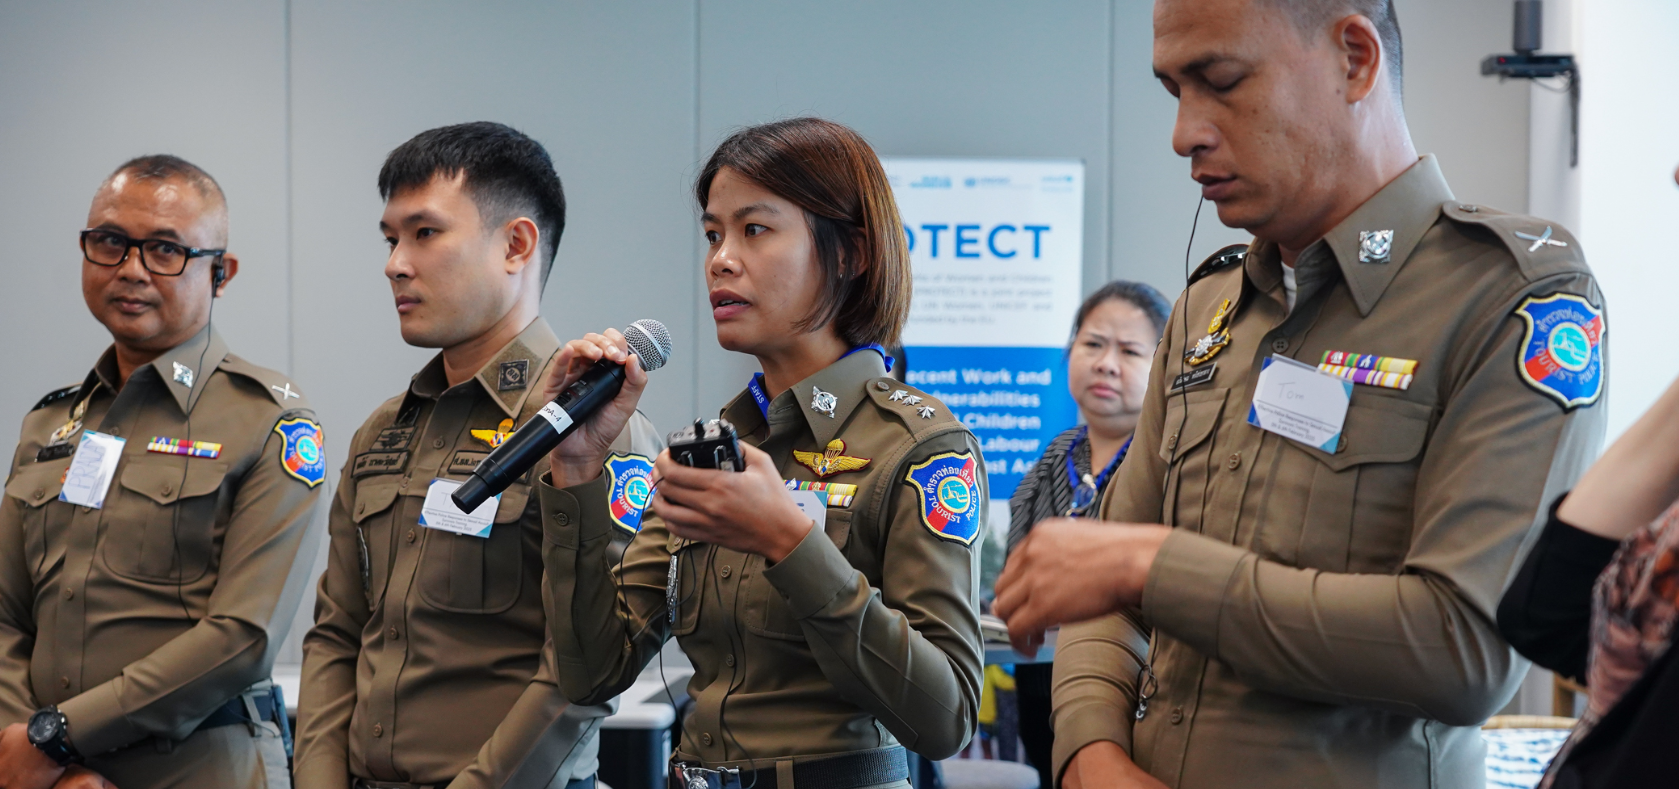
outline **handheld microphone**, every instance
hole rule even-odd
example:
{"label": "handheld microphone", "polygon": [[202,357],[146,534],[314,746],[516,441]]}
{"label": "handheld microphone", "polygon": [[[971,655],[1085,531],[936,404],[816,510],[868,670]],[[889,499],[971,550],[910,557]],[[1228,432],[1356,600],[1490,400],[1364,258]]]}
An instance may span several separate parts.
{"label": "handheld microphone", "polygon": [[[505,490],[514,480],[523,475],[620,392],[625,378],[625,367],[621,364],[603,359],[594,363],[587,371],[486,457],[463,484],[452,493],[451,499],[462,512],[472,512],[489,499]],[[644,319],[635,322],[622,331],[630,350],[647,371],[659,369],[667,362],[671,347],[671,337],[665,326],[656,320]]]}

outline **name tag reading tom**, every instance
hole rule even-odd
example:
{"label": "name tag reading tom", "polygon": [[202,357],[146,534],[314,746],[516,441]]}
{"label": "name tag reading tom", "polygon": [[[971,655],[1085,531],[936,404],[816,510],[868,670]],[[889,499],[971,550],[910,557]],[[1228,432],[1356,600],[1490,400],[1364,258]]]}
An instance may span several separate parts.
{"label": "name tag reading tom", "polygon": [[1337,451],[1353,386],[1352,382],[1320,371],[1314,367],[1283,356],[1274,355],[1264,360],[1248,417],[1249,424],[1330,453]]}
{"label": "name tag reading tom", "polygon": [[451,499],[451,494],[463,483],[446,479],[434,479],[429,488],[419,518],[419,524],[424,527],[470,536],[485,538],[489,536],[500,499],[500,494],[487,500],[470,513],[463,513]]}
{"label": "name tag reading tom", "polygon": [[96,509],[101,508],[119,462],[126,439],[93,431],[84,430],[81,441],[66,472],[59,499],[69,503]]}

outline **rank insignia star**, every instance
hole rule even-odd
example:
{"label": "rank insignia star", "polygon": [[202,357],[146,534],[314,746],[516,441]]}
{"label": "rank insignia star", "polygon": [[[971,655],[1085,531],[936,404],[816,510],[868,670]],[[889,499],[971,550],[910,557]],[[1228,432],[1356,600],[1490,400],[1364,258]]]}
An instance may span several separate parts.
{"label": "rank insignia star", "polygon": [[893,392],[888,399],[893,402],[902,402],[908,395],[907,391],[899,389]]}
{"label": "rank insignia star", "polygon": [[846,445],[842,439],[834,439],[828,443],[824,452],[820,453],[794,450],[793,454],[796,461],[813,471],[819,477],[825,477],[835,474],[863,469],[873,462],[871,458],[854,457],[844,455]]}
{"label": "rank insignia star", "polygon": [[472,437],[486,444],[492,449],[499,448],[510,436],[513,431],[514,424],[512,419],[502,419],[496,429],[470,430]]}
{"label": "rank insignia star", "polygon": [[930,419],[934,416],[935,412],[934,408],[930,406],[922,406],[916,410],[920,417],[924,419]]}

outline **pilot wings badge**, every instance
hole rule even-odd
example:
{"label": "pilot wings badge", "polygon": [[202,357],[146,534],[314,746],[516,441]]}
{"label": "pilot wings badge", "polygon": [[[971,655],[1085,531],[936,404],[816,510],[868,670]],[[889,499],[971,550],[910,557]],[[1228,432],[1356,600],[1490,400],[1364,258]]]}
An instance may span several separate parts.
{"label": "pilot wings badge", "polygon": [[797,462],[812,470],[819,478],[845,472],[862,470],[873,461],[869,458],[853,457],[844,455],[846,446],[844,441],[840,439],[831,440],[823,453],[794,450],[793,454]]}

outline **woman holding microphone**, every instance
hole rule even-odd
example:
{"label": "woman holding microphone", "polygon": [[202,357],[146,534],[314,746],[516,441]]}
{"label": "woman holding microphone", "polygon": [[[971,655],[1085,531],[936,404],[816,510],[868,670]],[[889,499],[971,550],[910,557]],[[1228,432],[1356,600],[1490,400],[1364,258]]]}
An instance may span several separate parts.
{"label": "woman holding microphone", "polygon": [[599,358],[627,364],[627,379],[619,398],[552,452],[552,477],[539,485],[546,527],[545,555],[559,686],[574,703],[602,703],[626,689],[669,637],[676,637],[697,671],[688,686],[695,701],[674,758],[673,777],[681,787],[908,786],[904,747],[935,760],[964,748],[976,724],[982,652],[977,613],[977,536],[983,533],[987,489],[978,442],[938,400],[889,378],[882,346],[896,344],[910,304],[911,278],[905,236],[884,172],[869,145],[851,129],[820,119],[802,118],[743,129],[715,150],[694,188],[709,249],[704,270],[719,344],[756,358],[762,370],[721,412],[740,434],[741,472],[686,467],[662,453],[654,465],[652,503],[618,569],[606,552],[613,525],[612,482],[600,473],[611,441],[633,412],[647,377],[615,331],[567,344],[547,388],[553,397]]}

